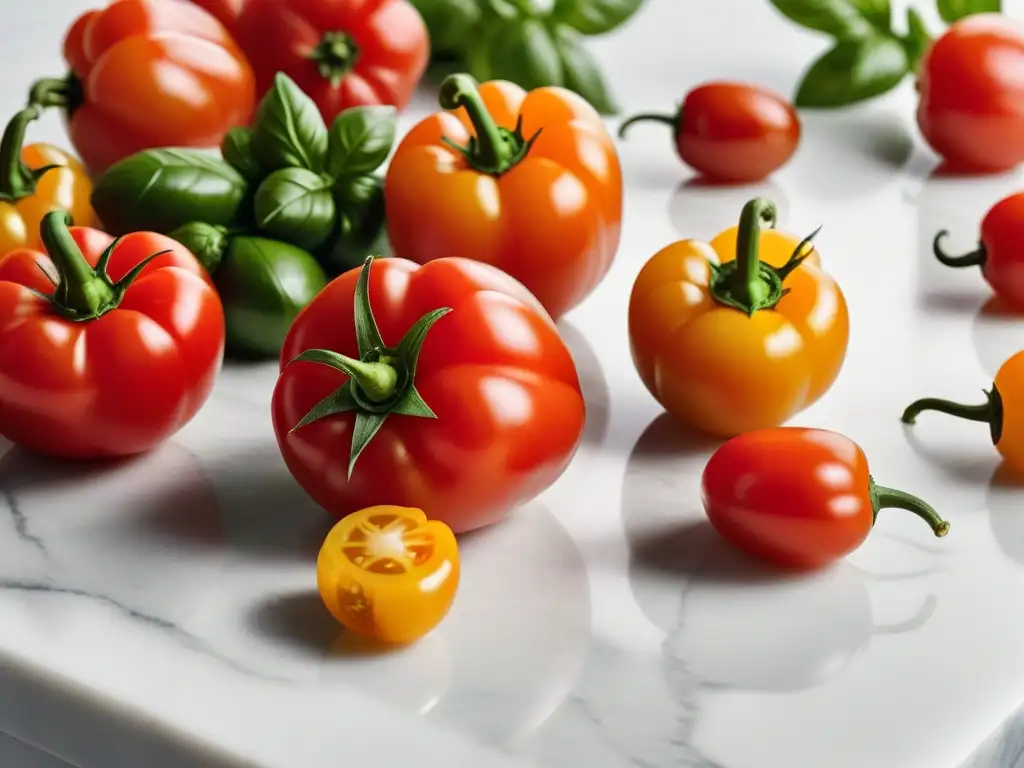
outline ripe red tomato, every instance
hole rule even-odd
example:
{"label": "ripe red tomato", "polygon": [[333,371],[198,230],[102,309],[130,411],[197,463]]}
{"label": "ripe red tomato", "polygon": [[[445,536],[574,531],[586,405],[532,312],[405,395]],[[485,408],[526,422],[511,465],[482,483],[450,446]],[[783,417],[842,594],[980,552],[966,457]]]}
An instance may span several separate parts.
{"label": "ripe red tomato", "polygon": [[463,258],[438,259],[421,266],[405,259],[389,258],[368,263],[333,280],[296,318],[282,348],[282,370],[271,401],[274,429],[287,466],[302,487],[324,508],[339,517],[376,505],[415,507],[459,533],[493,523],[549,486],[563,473],[583,437],[585,407],[574,362],[550,317],[524,286],[494,267]]}
{"label": "ripe red tomato", "polygon": [[793,106],[780,95],[761,87],[731,82],[711,82],[690,91],[679,111],[673,116],[654,114],[642,114],[629,118],[620,126],[619,137],[623,139],[629,127],[636,122],[653,121],[665,123],[673,127],[677,151],[683,161],[711,181],[732,182],[751,182],[763,179],[789,161],[798,146],[801,133],[800,121]]}
{"label": "ripe red tomato", "polygon": [[426,68],[429,56],[429,43],[426,27],[418,11],[406,0],[247,0],[232,30],[237,41],[246,52],[255,72],[258,94],[267,93],[278,71],[288,74],[317,105],[328,124],[342,110],[357,105],[393,105],[400,110],[407,104]]}
{"label": "ripe red tomato", "polygon": [[229,31],[232,30],[247,0],[191,0],[192,3],[201,7],[220,21]]}
{"label": "ripe red tomato", "polygon": [[936,536],[945,536],[950,526],[927,503],[901,491],[877,486],[871,478],[866,457],[858,445],[845,436],[825,430],[790,427],[780,427],[748,432],[728,441],[717,450],[703,470],[701,491],[704,507],[712,526],[727,540],[750,555],[783,568],[806,569],[822,567],[854,551],[866,539],[881,508],[897,507],[913,512],[928,522]]}
{"label": "ripe red tomato", "polygon": [[917,119],[922,134],[934,151],[942,157],[948,170],[958,173],[994,173],[1009,170],[1024,161],[1024,64],[1024,24],[1001,14],[992,13],[969,16],[951,26],[926,52],[920,64],[918,86],[920,94]]}
{"label": "ripe red tomato", "polygon": [[154,233],[133,233],[117,241],[99,230],[66,226],[64,210],[46,215],[42,227],[47,253],[26,249],[12,251],[0,261],[0,434],[34,452],[69,458],[119,457],[144,452],[175,433],[193,417],[209,397],[220,368],[225,341],[224,311],[208,275],[192,254],[174,240]]}

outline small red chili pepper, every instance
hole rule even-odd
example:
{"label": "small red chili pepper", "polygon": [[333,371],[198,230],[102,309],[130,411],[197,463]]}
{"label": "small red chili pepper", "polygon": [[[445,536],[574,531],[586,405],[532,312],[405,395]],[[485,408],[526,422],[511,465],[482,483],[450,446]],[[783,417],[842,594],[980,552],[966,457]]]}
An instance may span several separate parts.
{"label": "small red chili pepper", "polygon": [[861,448],[846,436],[826,430],[792,427],[779,427],[748,432],[724,443],[710,459],[703,472],[701,489],[704,508],[713,527],[734,546],[754,557],[786,569],[812,569],[822,567],[851,553],[864,542],[882,508],[898,508],[914,512],[928,523],[937,537],[946,536],[950,525],[926,502],[904,492],[876,485],[870,475],[867,460]]}
{"label": "small red chili pepper", "polygon": [[979,266],[985,279],[992,288],[995,294],[1014,308],[1024,310],[1024,193],[1018,193],[1002,199],[988,211],[981,224],[981,234],[978,249],[963,256],[951,256],[942,251],[941,242],[949,233],[946,229],[938,232],[933,243],[934,254],[943,265],[956,268]]}
{"label": "small red chili pepper", "polygon": [[787,162],[795,152],[801,135],[799,118],[791,104],[782,96],[761,87],[731,82],[712,82],[700,86],[689,92],[675,116],[645,113],[628,118],[619,129],[619,138],[624,140],[628,127],[640,121],[655,121],[673,126],[677,152],[682,160],[709,180],[725,182],[752,182],[762,180]]}

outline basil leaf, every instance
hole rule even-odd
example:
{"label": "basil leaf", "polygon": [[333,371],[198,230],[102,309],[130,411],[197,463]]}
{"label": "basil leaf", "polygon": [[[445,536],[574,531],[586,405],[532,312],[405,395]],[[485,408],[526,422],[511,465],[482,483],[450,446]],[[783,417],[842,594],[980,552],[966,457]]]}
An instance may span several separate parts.
{"label": "basil leaf", "polygon": [[609,32],[617,28],[633,16],[645,0],[555,0],[551,14],[554,19],[573,28],[584,35],[597,35]]}
{"label": "basil leaf", "polygon": [[250,182],[257,182],[263,177],[263,171],[255,157],[252,147],[253,130],[247,127],[237,127],[231,129],[227,132],[221,145],[221,152],[224,160]]}
{"label": "basil leaf", "polygon": [[371,175],[340,178],[334,187],[338,211],[338,226],[329,250],[322,258],[329,272],[339,274],[361,265],[368,255],[382,255],[386,232],[383,181],[380,177]]}
{"label": "basil leaf", "polygon": [[223,257],[228,241],[227,228],[220,226],[214,226],[201,222],[191,222],[172,231],[169,236],[186,247],[200,262],[211,276],[215,273]]}
{"label": "basil leaf", "polygon": [[225,161],[195,150],[179,149],[150,149],[130,156],[113,165],[97,179],[90,202],[107,231],[116,236],[136,231],[150,231],[166,234],[189,222],[200,221],[213,225],[231,225],[241,218],[249,187],[245,179]]}
{"label": "basil leaf", "polygon": [[889,32],[891,26],[892,12],[890,0],[769,0],[784,15],[801,26],[826,33],[838,39],[858,38],[866,37],[878,32]]}
{"label": "basil leaf", "polygon": [[607,115],[616,113],[618,108],[605,83],[602,73],[594,60],[584,46],[584,41],[580,34],[567,27],[558,28],[555,41],[563,66],[564,85],[584,98],[600,113]]}
{"label": "basil leaf", "polygon": [[336,208],[331,191],[322,178],[308,169],[288,168],[276,171],[268,176],[260,186],[255,196],[254,209],[257,227],[263,232],[275,238],[307,250],[314,250],[324,244],[330,237],[335,226]]}
{"label": "basil leaf", "polygon": [[903,41],[909,59],[908,70],[916,70],[917,64],[931,43],[932,39],[923,20],[918,12],[912,7],[907,8],[907,34]]}
{"label": "basil leaf", "polygon": [[528,90],[543,86],[564,84],[562,58],[550,32],[538,18],[504,23],[500,31],[493,36],[490,47],[491,79],[502,79],[509,80]]}
{"label": "basil leaf", "polygon": [[1002,0],[937,0],[936,4],[938,12],[942,20],[948,24],[952,24],[961,19],[970,15],[989,12],[996,13],[1001,12]]}
{"label": "basil leaf", "polygon": [[257,160],[268,172],[290,167],[303,168],[317,172],[323,171],[328,140],[328,132],[322,116],[316,104],[286,75],[280,72],[276,75],[274,84],[261,101],[256,115],[252,140],[252,149]]}
{"label": "basil leaf", "polygon": [[397,110],[390,106],[360,106],[345,110],[338,115],[330,130],[327,160],[327,172],[333,176],[345,174],[365,174],[376,170],[387,158],[395,141],[397,126]]}
{"label": "basil leaf", "polygon": [[459,50],[470,35],[470,31],[481,19],[483,15],[478,0],[411,0],[413,4],[422,16],[429,33],[431,47],[435,55],[438,51]]}
{"label": "basil leaf", "polygon": [[909,71],[908,54],[899,40],[886,36],[875,36],[856,40],[839,41],[813,64],[804,76],[795,100],[797,107],[830,108],[844,106],[867,100],[893,89]]}

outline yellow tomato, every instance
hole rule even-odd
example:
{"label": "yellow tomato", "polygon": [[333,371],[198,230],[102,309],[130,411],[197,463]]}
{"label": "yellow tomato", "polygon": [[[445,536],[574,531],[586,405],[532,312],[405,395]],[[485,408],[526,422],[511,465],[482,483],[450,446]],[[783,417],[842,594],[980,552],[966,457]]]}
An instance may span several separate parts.
{"label": "yellow tomato", "polygon": [[408,643],[420,638],[438,625],[452,605],[459,582],[460,566],[457,542],[451,529],[441,521],[431,520],[420,509],[383,505],[361,510],[345,517],[329,533],[320,551],[317,563],[318,588],[326,609],[348,630],[388,643]]}

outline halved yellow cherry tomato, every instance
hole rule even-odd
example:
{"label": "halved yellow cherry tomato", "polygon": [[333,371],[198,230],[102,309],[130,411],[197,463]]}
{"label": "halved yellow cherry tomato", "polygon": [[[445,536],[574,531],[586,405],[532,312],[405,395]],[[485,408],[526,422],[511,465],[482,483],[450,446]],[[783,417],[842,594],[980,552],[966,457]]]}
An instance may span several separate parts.
{"label": "halved yellow cherry tomato", "polygon": [[428,519],[423,511],[414,508],[383,505],[361,510],[345,517],[330,531],[319,553],[317,564],[318,589],[328,611],[350,631],[387,643],[410,643],[434,629],[447,614],[453,602],[459,581],[460,565],[457,543],[453,531],[443,522]]}

